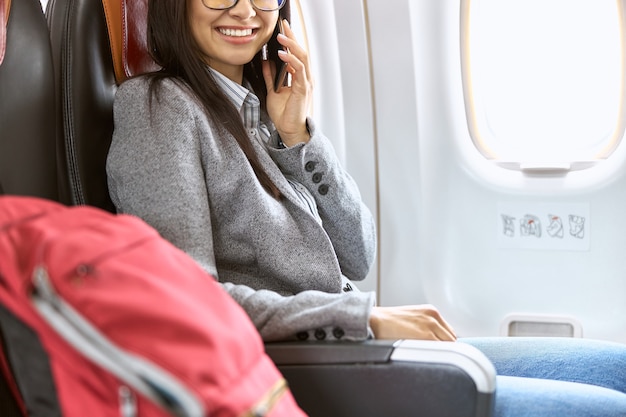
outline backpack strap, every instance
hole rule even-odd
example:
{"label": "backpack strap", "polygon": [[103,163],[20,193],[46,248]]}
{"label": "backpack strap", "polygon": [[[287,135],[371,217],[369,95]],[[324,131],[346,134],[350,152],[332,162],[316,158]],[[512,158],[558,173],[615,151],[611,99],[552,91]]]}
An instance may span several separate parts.
{"label": "backpack strap", "polygon": [[144,73],[158,70],[158,66],[154,62],[148,51],[147,42],[147,24],[148,0],[102,0],[105,13],[116,79],[118,84],[130,77]]}
{"label": "backpack strap", "polygon": [[[8,395],[12,401],[11,408],[17,409],[24,415],[55,417],[61,417],[62,414],[48,356],[36,332],[19,319],[0,303],[0,378],[6,383],[4,395]],[[4,417],[4,407],[2,409]]]}
{"label": "backpack strap", "polygon": [[0,65],[2,64],[5,54],[6,50],[7,32],[8,21],[11,3],[11,0],[0,0]]}

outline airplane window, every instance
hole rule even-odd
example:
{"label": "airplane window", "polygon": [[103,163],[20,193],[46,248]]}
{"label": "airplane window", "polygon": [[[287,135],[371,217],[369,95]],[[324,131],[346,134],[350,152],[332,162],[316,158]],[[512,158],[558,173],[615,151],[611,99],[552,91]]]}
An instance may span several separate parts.
{"label": "airplane window", "polygon": [[624,21],[622,0],[466,0],[463,7],[462,28],[463,81],[469,129],[475,145],[487,158],[499,161],[535,164],[562,164],[606,158],[617,146],[624,132]]}

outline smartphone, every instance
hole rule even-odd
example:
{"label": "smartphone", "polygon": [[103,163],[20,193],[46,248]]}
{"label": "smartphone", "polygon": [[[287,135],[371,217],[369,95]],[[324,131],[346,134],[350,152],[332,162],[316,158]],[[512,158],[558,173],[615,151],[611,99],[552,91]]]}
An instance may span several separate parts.
{"label": "smartphone", "polygon": [[274,90],[277,91],[282,87],[288,84],[289,73],[287,71],[287,64],[278,57],[278,51],[281,50],[288,52],[290,51],[277,42],[277,36],[279,33],[284,34],[283,23],[282,19],[279,19],[272,37],[266,46],[264,46],[263,55],[264,60],[268,59],[274,62],[276,66],[276,73],[274,81]]}

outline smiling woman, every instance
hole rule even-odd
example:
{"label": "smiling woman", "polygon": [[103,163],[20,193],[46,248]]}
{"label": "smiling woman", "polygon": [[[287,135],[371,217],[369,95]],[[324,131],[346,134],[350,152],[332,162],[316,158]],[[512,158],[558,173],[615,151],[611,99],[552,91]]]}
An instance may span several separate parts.
{"label": "smiling woman", "polygon": [[[343,292],[349,279],[362,280],[367,274],[375,253],[374,227],[371,215],[361,200],[358,189],[337,158],[332,145],[308,116],[312,93],[308,54],[296,39],[289,24],[290,2],[276,3],[277,10],[260,10],[269,4],[248,1],[209,4],[200,0],[175,1],[153,0],[149,4],[149,48],[162,71],[127,81],[118,90],[115,105],[115,129],[107,164],[110,193],[118,211],[136,214],[158,229],[161,234],[191,255],[208,272],[215,274],[230,293],[252,317],[265,340],[321,337],[323,329],[325,338],[362,339],[369,337],[369,316],[374,297],[371,293]],[[267,43],[274,43],[291,51],[287,54],[276,54],[276,59],[289,65],[291,84],[274,91],[274,73],[278,62],[262,61],[260,50]],[[442,325],[437,327],[441,338],[453,338],[451,331]],[[277,34],[276,23],[284,18],[285,34]]]}

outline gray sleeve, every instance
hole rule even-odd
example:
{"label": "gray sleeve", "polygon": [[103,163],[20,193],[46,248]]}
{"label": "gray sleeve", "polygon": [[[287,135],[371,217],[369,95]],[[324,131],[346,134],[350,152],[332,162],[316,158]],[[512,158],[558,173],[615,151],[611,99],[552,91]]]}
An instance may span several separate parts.
{"label": "gray sleeve", "polygon": [[299,144],[289,148],[277,147],[278,137],[275,131],[272,137],[269,149],[270,154],[283,173],[294,178],[306,187],[315,198],[323,225],[333,244],[343,274],[353,280],[361,280],[365,278],[374,260],[376,248],[376,234],[374,221],[370,211],[363,202],[357,185],[341,164],[330,141],[316,128],[312,120],[307,120],[311,138],[307,144]]}
{"label": "gray sleeve", "polygon": [[246,286],[227,283],[222,285],[226,290],[248,314],[261,335],[264,341],[295,340],[366,340],[369,336],[369,329],[368,325],[371,309],[375,302],[374,293],[358,292],[353,292],[334,294],[311,290],[302,292],[292,296],[282,296],[274,292],[263,290],[256,291]]}

